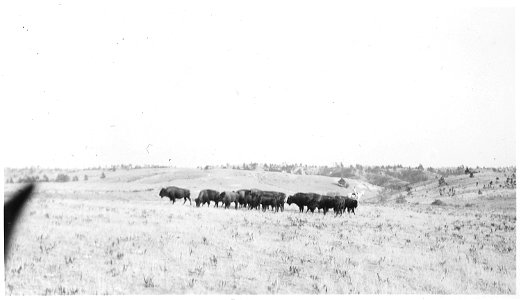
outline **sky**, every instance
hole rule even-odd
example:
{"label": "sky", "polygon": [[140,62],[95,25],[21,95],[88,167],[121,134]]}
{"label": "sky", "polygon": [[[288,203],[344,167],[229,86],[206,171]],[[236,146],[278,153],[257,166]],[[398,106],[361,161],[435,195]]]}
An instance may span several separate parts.
{"label": "sky", "polygon": [[249,162],[324,164],[404,165],[445,166],[507,166],[516,164],[515,76],[515,13],[513,8],[463,5],[437,6],[363,1],[350,3],[315,1],[232,1],[161,1],[147,2],[61,1],[3,2],[0,6],[0,86],[2,141],[2,164],[6,167],[36,166],[73,168],[117,164],[156,164],[182,167]]}

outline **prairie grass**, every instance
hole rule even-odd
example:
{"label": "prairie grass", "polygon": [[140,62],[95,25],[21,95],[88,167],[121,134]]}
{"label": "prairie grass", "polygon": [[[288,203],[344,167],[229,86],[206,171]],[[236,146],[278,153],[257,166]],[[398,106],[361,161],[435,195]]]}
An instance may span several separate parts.
{"label": "prairie grass", "polygon": [[[132,182],[150,182],[154,189],[145,184],[128,184],[122,175],[121,183],[111,177],[119,174],[106,173],[111,183],[92,180],[78,183],[42,185],[24,212],[6,268],[6,295],[134,294],[199,294],[203,293],[252,294],[290,293],[323,294],[355,293],[515,294],[516,209],[483,209],[479,206],[463,207],[429,205],[436,198],[417,204],[395,204],[361,203],[355,214],[336,217],[332,214],[301,214],[295,206],[289,206],[281,213],[202,207],[177,202],[173,205],[166,199],[159,198],[157,189],[161,184],[155,183],[140,170],[138,174],[131,174]],[[176,174],[167,177],[186,181],[186,185],[201,189],[209,182],[196,171],[183,176]],[[237,182],[247,177],[241,173],[235,176]],[[152,173],[150,177],[157,178],[162,174]],[[262,176],[265,182],[273,180]]]}

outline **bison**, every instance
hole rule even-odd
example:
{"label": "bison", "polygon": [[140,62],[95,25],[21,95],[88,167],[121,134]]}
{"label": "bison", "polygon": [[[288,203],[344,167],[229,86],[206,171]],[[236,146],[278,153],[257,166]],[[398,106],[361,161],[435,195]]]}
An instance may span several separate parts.
{"label": "bison", "polygon": [[166,197],[168,197],[172,202],[174,204],[176,199],[179,199],[184,198],[184,201],[185,200],[183,204],[185,204],[187,200],[189,200],[191,205],[190,191],[188,189],[180,188],[173,186],[169,186],[171,187],[163,188],[161,189],[159,195],[161,198]]}
{"label": "bison", "polygon": [[256,189],[251,189],[250,192],[250,199],[249,208],[250,210],[255,209],[260,209],[260,199],[259,194],[263,191]]}
{"label": "bison", "polygon": [[239,196],[238,202],[241,207],[248,207],[251,202],[251,190],[243,189],[239,190],[236,192],[240,195]]}
{"label": "bison", "polygon": [[215,200],[219,198],[220,193],[218,191],[210,189],[206,189],[200,191],[198,198],[195,199],[196,205],[198,208],[202,203],[203,207],[207,203],[209,208],[209,206],[211,201],[217,201]]}
{"label": "bison", "polygon": [[346,203],[348,199],[348,197],[344,196],[335,196],[336,205],[335,206],[334,211],[338,216],[338,214],[342,215],[345,212],[346,208]]}
{"label": "bison", "polygon": [[282,193],[278,193],[277,196],[277,209],[280,209],[282,213],[284,210],[284,206],[285,202],[286,194]]}
{"label": "bison", "polygon": [[337,199],[333,196],[322,195],[319,202],[318,201],[318,206],[317,206],[319,210],[322,209],[325,216],[329,209],[333,209],[336,210],[337,204]]}
{"label": "bison", "polygon": [[353,212],[354,215],[355,213],[354,209],[357,208],[358,204],[358,201],[354,199],[347,197],[345,203],[345,205],[344,212],[347,208],[347,212]]}
{"label": "bison", "polygon": [[222,192],[219,196],[220,201],[222,201],[225,208],[226,209],[228,209],[229,208],[231,203],[235,203],[235,209],[239,208],[238,207],[238,201],[240,196],[239,193],[238,193],[234,191],[230,192],[231,191],[224,191],[226,192]]}
{"label": "bison", "polygon": [[286,195],[280,192],[270,191],[252,190],[252,198],[255,204],[263,206],[262,207],[263,212],[270,207],[276,211],[283,210],[284,202]]}
{"label": "bison", "polygon": [[299,212],[304,212],[304,207],[308,206],[307,207],[307,211],[306,212],[311,210],[312,214],[314,211],[318,206],[318,202],[320,201],[321,195],[313,193],[296,193],[295,195],[289,196],[287,201],[288,205],[295,204],[299,207]]}

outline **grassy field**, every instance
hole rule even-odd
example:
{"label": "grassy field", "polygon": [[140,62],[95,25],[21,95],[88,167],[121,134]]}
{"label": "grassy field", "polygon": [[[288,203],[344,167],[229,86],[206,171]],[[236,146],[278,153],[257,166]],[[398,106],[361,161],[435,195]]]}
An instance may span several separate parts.
{"label": "grassy field", "polygon": [[[337,186],[335,178],[237,170],[142,169],[109,171],[105,179],[99,179],[100,171],[69,171],[69,175],[79,175],[79,182],[39,184],[35,195],[24,212],[5,271],[5,291],[7,295],[216,293],[235,294],[307,293],[459,293],[514,294],[516,290],[516,237],[515,190],[491,189],[480,195],[472,188],[478,180],[486,181],[496,174],[477,174],[478,179],[461,176],[448,177],[447,182],[457,188],[456,197],[439,196],[437,181],[414,185],[412,197],[407,195],[405,203],[397,204],[393,197],[384,203],[374,201],[381,189],[364,182],[349,180],[350,186],[365,192],[366,201],[361,201],[355,215],[336,217],[332,214],[300,214],[295,206],[287,207],[283,213],[239,210],[208,207],[197,208],[178,201],[174,205],[158,196],[160,187],[171,185],[189,188],[194,199],[202,188],[232,190],[242,188],[258,188],[293,193],[300,191],[347,193],[352,191]],[[19,188],[19,184],[5,184],[5,198]],[[436,198],[447,204],[442,206],[430,205]],[[83,174],[89,175],[89,181],[83,181]]]}

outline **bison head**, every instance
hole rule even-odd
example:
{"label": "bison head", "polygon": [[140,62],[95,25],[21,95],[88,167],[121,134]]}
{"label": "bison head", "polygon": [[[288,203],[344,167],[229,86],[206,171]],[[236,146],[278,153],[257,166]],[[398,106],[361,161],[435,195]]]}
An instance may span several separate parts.
{"label": "bison head", "polygon": [[164,188],[163,187],[160,191],[159,195],[162,199],[164,196],[167,196],[166,189]]}

